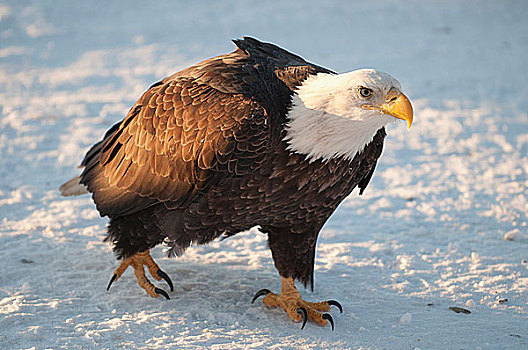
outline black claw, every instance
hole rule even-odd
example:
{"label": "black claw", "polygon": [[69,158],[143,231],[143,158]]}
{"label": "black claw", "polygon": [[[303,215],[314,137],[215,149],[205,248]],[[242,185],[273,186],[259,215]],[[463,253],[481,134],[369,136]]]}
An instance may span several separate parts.
{"label": "black claw", "polygon": [[302,317],[302,322],[301,331],[304,328],[308,318],[307,310],[305,308],[301,307],[296,310],[298,314],[300,314]]}
{"label": "black claw", "polygon": [[162,295],[168,300],[170,300],[170,298],[168,294],[163,290],[158,288],[155,288],[154,291],[158,294]]}
{"label": "black claw", "polygon": [[160,269],[158,269],[157,273],[159,277],[163,278],[166,281],[170,288],[171,293],[172,292],[174,291],[173,284],[170,278],[165,272]]}
{"label": "black claw", "polygon": [[112,284],[116,279],[117,278],[117,274],[112,274],[114,275],[110,278],[112,279],[110,280],[106,289],[106,291],[110,291],[109,290]]}
{"label": "black claw", "polygon": [[334,324],[333,319],[330,314],[326,314],[326,313],[322,315],[322,318],[328,320],[331,325],[332,331],[334,331]]}
{"label": "black claw", "polygon": [[256,299],[263,295],[267,295],[267,294],[271,293],[271,291],[267,289],[261,289],[255,294],[251,302],[252,304],[254,303]]}
{"label": "black claw", "polygon": [[343,314],[343,309],[340,303],[334,300],[330,300],[326,302],[330,305],[332,305],[338,307],[338,308],[341,314],[342,312]]}

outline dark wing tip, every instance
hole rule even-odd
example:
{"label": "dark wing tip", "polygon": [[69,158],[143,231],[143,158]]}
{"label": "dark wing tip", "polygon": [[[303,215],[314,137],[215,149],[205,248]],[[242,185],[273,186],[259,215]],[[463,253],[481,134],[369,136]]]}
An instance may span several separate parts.
{"label": "dark wing tip", "polygon": [[259,40],[253,37],[249,36],[242,36],[242,40],[254,43],[264,43]]}
{"label": "dark wing tip", "polygon": [[288,51],[272,43],[264,42],[249,36],[242,36],[242,39],[234,39],[232,40],[238,48],[246,52],[248,55],[263,56],[277,60],[280,65],[300,65],[309,64],[302,57]]}
{"label": "dark wing tip", "polygon": [[261,46],[266,43],[259,41],[259,40],[249,36],[242,36],[242,38],[238,38],[232,39],[232,42],[239,48],[245,51],[247,51],[248,48],[252,46]]}
{"label": "dark wing tip", "polygon": [[249,36],[242,36],[242,39],[232,39],[236,46],[250,56],[259,57],[265,57],[274,60],[276,65],[281,66],[311,66],[322,72],[333,74],[335,74],[334,72],[323,67],[308,62],[298,55],[288,51],[272,43],[264,42]]}

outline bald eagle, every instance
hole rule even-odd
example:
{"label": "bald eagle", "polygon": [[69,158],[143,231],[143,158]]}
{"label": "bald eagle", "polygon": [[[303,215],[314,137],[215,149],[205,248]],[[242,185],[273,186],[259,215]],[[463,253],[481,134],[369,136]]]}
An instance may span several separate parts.
{"label": "bald eagle", "polygon": [[146,276],[144,265],[155,280],[164,279],[173,291],[172,282],[150,256],[149,250],[163,242],[170,246],[169,255],[180,255],[192,244],[205,244],[221,236],[230,236],[258,225],[267,236],[275,266],[281,276],[281,292],[276,294],[266,289],[257,292],[254,299],[264,295],[263,302],[267,307],[281,307],[292,321],[305,323],[309,320],[323,326],[334,322],[328,312],[333,304],[343,311],[338,302],[333,300],[316,303],[304,301],[295,286],[295,280],[313,288],[314,259],[317,237],[323,225],[341,202],[358,186],[361,195],[371,179],[383,146],[386,125],[397,119],[405,120],[410,128],[413,118],[412,106],[397,80],[386,73],[371,69],[363,69],[341,74],[313,64],[275,45],[246,37],[233,41],[237,47],[234,52],[209,59],[174,74],[152,85],[138,100],[123,120],[113,126],[84,156],[82,174],[65,183],[60,189],[64,196],[90,192],[100,214],[110,218],[106,240],[110,242],[120,262],[106,289],[132,264],[139,285],[153,298],[162,295],[169,299],[168,293],[152,284]]}

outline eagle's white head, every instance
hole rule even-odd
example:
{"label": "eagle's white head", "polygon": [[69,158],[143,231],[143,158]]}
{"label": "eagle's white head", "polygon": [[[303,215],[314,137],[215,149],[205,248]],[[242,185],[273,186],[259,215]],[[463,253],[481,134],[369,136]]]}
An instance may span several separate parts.
{"label": "eagle's white head", "polygon": [[400,83],[389,74],[372,69],[364,69],[342,74],[317,74],[304,81],[293,96],[292,107],[288,115],[286,142],[290,151],[303,154],[312,161],[318,159],[326,160],[335,157],[343,157],[351,159],[371,141],[380,128],[397,119],[406,120],[410,129],[413,118],[413,111],[411,103],[402,92]]}

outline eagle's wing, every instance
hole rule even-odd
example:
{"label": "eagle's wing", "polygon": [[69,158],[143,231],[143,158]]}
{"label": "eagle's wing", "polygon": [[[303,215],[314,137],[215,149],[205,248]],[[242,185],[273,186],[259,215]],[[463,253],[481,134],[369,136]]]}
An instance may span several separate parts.
{"label": "eagle's wing", "polygon": [[368,149],[364,151],[363,162],[363,167],[371,170],[359,181],[358,186],[360,190],[359,194],[362,195],[364,191],[370,182],[374,172],[379,158],[383,149],[383,144],[386,133],[385,128],[381,128],[377,133],[372,141],[375,146]]}
{"label": "eagle's wing", "polygon": [[84,171],[81,175],[81,181],[93,195],[94,200],[101,215],[120,216],[136,212],[162,201],[169,209],[182,206],[226,176],[243,175],[258,168],[273,145],[280,139],[293,90],[311,74],[330,71],[306,62],[302,58],[271,44],[263,43],[250,37],[234,41],[238,48],[234,52],[209,59],[176,73],[154,85],[143,94],[124,119],[109,130],[102,141],[92,147],[83,160]]}
{"label": "eagle's wing", "polygon": [[102,215],[121,216],[141,210],[155,203],[164,202],[170,207],[178,207],[194,196],[199,191],[204,191],[222,176],[242,175],[259,166],[268,147],[270,125],[266,111],[260,104],[241,94],[226,94],[210,86],[197,83],[194,79],[182,77],[173,79],[154,86],[144,93],[123,121],[108,131],[103,140],[88,152],[83,163],[85,167],[80,179],[94,195],[94,200]]}

